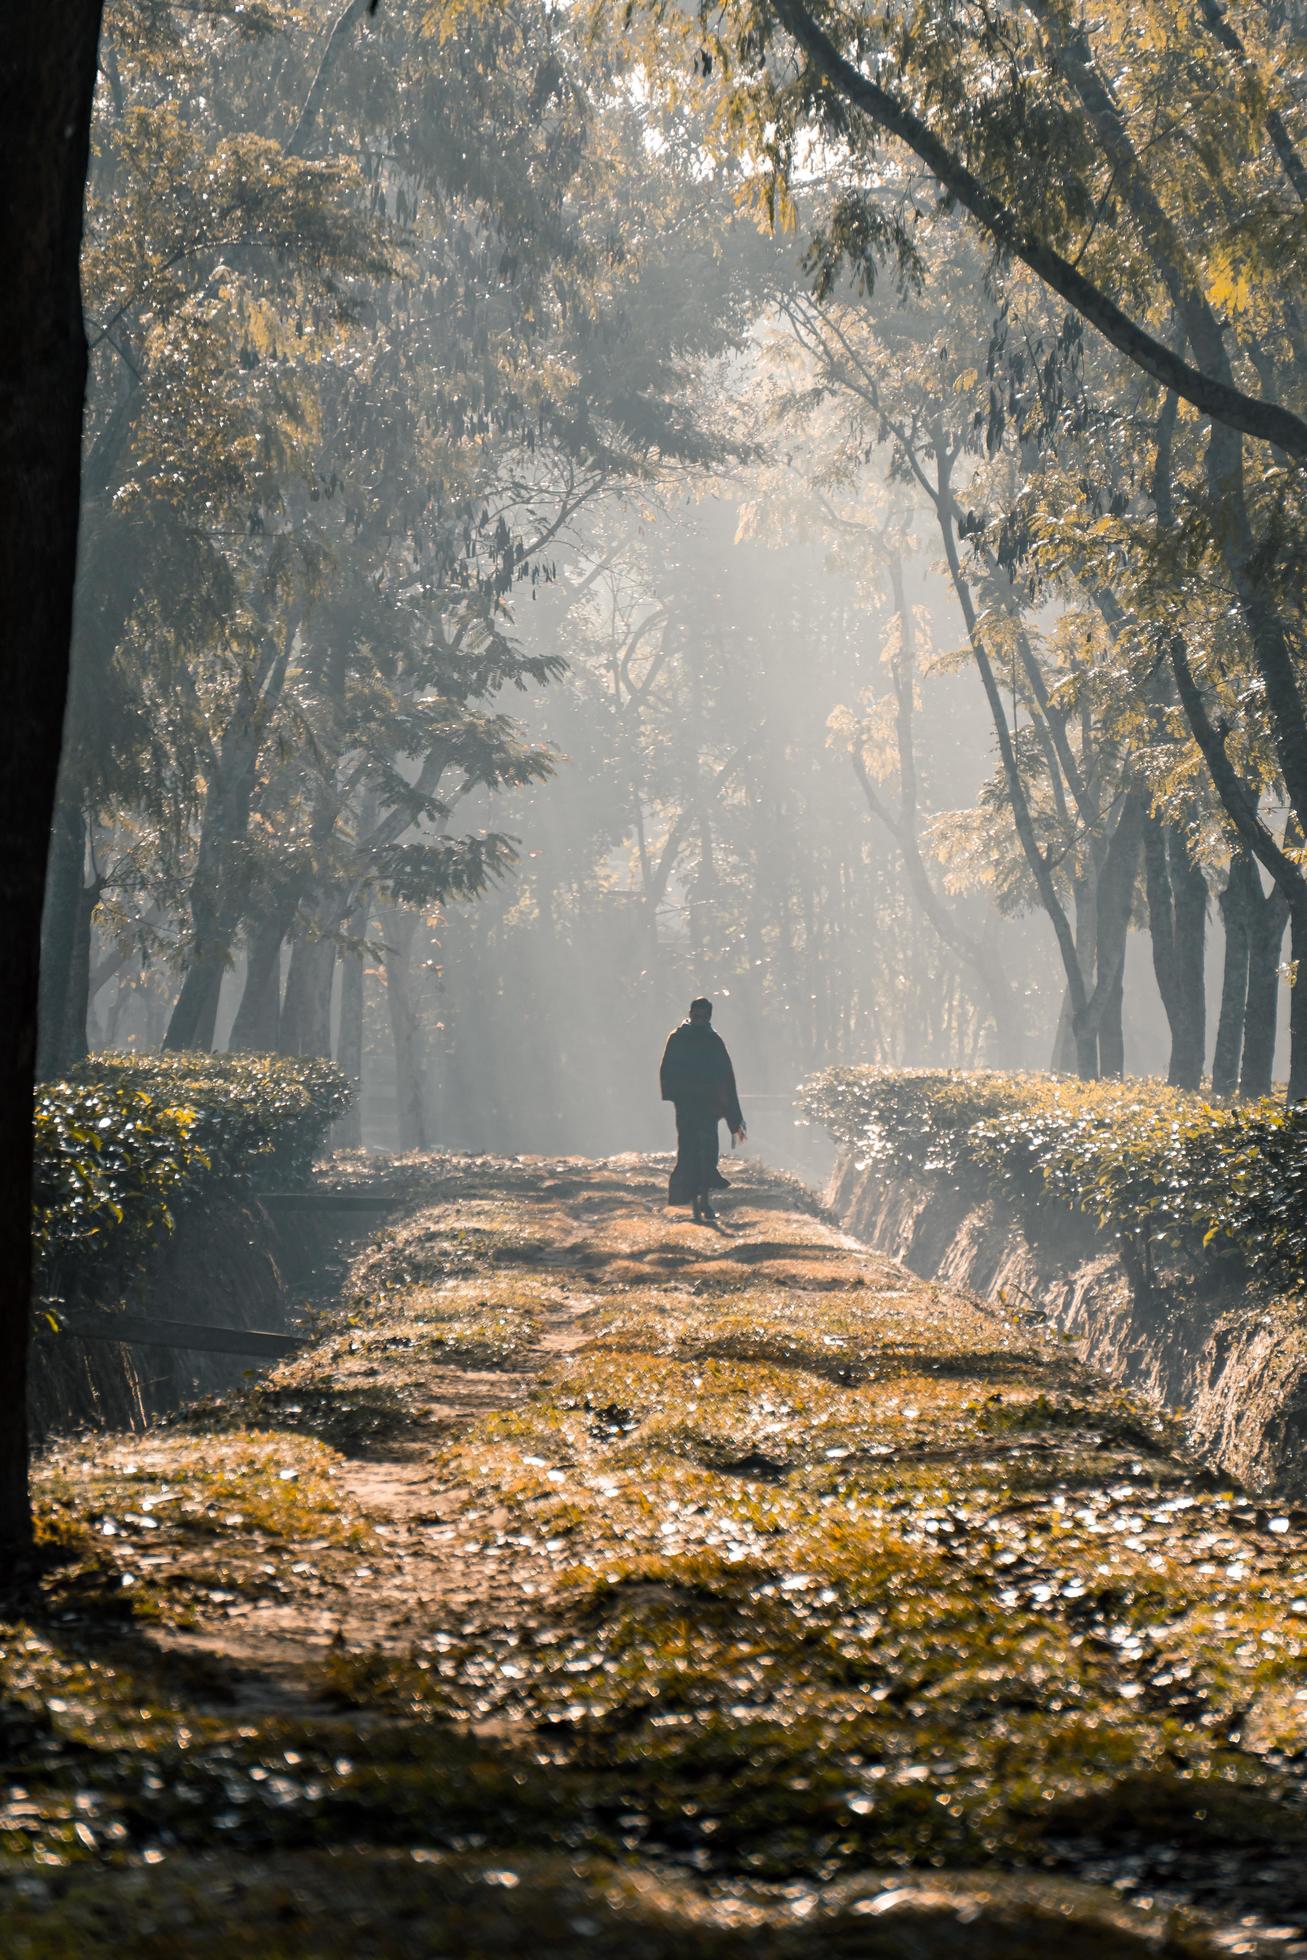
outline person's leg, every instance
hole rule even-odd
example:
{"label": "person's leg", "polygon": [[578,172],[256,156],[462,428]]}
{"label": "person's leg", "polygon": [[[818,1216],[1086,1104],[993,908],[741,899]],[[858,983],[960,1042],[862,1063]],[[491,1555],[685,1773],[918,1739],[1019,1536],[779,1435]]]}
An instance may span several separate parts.
{"label": "person's leg", "polygon": [[668,1204],[673,1207],[695,1204],[697,1217],[697,1187],[694,1163],[695,1147],[695,1129],[692,1110],[684,1104],[678,1102],[675,1106],[677,1141],[677,1157],[669,1178]]}
{"label": "person's leg", "polygon": [[720,1119],[714,1118],[711,1123],[710,1131],[707,1143],[707,1174],[706,1191],[710,1194],[714,1191],[729,1188],[727,1180],[721,1175],[719,1166],[720,1148]]}
{"label": "person's leg", "polygon": [[697,1205],[696,1216],[709,1223],[716,1222],[711,1202],[712,1179],[715,1173],[718,1147],[718,1119],[705,1113],[701,1116],[698,1127],[695,1171],[696,1177]]}

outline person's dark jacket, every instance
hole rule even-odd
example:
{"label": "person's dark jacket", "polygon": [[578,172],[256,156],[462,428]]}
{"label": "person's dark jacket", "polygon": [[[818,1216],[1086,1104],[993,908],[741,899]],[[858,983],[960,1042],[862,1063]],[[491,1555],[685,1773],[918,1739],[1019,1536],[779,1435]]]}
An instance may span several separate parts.
{"label": "person's dark jacket", "polygon": [[715,1118],[724,1119],[733,1133],[744,1126],[732,1065],[726,1046],[710,1024],[686,1021],[670,1033],[660,1069],[661,1099],[680,1105],[697,1106]]}

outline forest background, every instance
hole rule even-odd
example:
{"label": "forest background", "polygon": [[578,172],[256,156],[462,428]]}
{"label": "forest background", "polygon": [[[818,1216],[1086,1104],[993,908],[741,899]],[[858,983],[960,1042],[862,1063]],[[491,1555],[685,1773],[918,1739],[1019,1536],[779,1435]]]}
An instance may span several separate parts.
{"label": "forest background", "polygon": [[[788,1130],[787,1096],[813,1065],[868,1060],[1141,1072],[1257,1094],[1289,1063],[1300,1094],[1307,1048],[1284,1027],[1307,920],[1301,873],[1301,467],[1283,448],[1205,420],[953,209],[934,174],[876,140],[763,10],[621,19],[529,6],[172,6],[122,0],[101,36],[83,265],[90,356],[77,625],[43,940],[41,1073],[64,1073],[91,1047],[243,1048],[333,1055],[364,1088],[343,1140],[592,1151],[649,1144],[661,1135],[650,1075],[659,1039],[691,990],[718,996],[749,1085]],[[1296,8],[1050,5],[1015,14],[1000,6],[859,13],[855,32],[1016,209],[1026,195],[1014,156],[1043,158],[1057,193],[1043,226],[1145,326],[1255,396],[1301,402],[1304,205]]]}
{"label": "forest background", "polygon": [[[13,1287],[0,1361],[24,1379],[31,1079],[77,1071],[91,1043],[332,1054],[363,1091],[338,1137],[585,1147],[647,1140],[644,1067],[678,986],[734,999],[745,1075],[784,1106],[797,1068],[840,1059],[1025,1064],[1040,1047],[1084,1079],[1154,1066],[1221,1099],[1269,1090],[1286,1007],[1288,1100],[1307,1095],[1307,722],[1302,681],[1302,19],[1299,5],[914,5],[846,12],[780,0],[715,9],[226,4],[77,3],[45,37],[26,20],[0,64],[13,285],[4,302],[0,605],[11,683],[2,790],[10,885],[0,981],[14,1027],[0,1123],[10,1202],[0,1222]],[[0,1466],[6,1529],[26,1530],[24,1445],[15,1433]],[[1131,937],[1146,929],[1153,989]]]}

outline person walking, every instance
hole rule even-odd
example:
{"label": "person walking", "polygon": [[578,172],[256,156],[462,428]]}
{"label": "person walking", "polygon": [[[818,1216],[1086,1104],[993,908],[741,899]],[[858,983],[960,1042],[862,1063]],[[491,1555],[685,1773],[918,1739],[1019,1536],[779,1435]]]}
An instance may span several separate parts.
{"label": "person walking", "polygon": [[728,1187],[718,1168],[720,1121],[725,1120],[735,1141],[743,1142],[747,1135],[731,1061],[724,1042],[711,1025],[712,1002],[703,996],[690,1003],[687,1019],[669,1035],[659,1072],[662,1100],[674,1103],[679,1151],[669,1181],[669,1206],[693,1205],[694,1222],[716,1224],[710,1193]]}

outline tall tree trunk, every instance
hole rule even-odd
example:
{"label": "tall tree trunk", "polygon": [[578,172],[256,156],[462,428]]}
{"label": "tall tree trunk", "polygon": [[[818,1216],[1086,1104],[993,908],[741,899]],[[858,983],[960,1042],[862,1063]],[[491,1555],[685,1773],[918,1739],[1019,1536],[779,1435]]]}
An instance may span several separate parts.
{"label": "tall tree trunk", "polygon": [[281,951],[291,912],[290,907],[277,907],[256,919],[247,931],[247,969],[241,999],[233,1022],[229,1044],[232,1049],[272,1054],[279,1050],[281,1014]]}
{"label": "tall tree trunk", "polygon": [[224,940],[228,935],[216,924],[201,943],[202,948],[187,969],[165,1033],[163,1045],[167,1051],[210,1051],[214,1043],[221,986],[227,963],[226,950],[215,945],[215,937],[221,930]]}
{"label": "tall tree trunk", "polygon": [[101,9],[100,0],[62,0],[58,7],[23,6],[8,8],[0,41],[0,228],[0,545],[0,657],[5,711],[0,718],[0,915],[0,1002],[6,1027],[0,1078],[0,1441],[0,1547],[19,1550],[32,1539],[25,1412],[31,1277],[32,1103],[36,1056],[39,958],[47,861],[65,709],[78,527],[81,436],[87,359],[79,276],[83,205]]}
{"label": "tall tree trunk", "polygon": [[396,1096],[399,1148],[403,1151],[429,1149],[431,1140],[426,1103],[424,1066],[411,969],[411,950],[418,922],[414,913],[391,909],[384,918],[385,949],[384,956],[388,1008],[396,1070]]}
{"label": "tall tree trunk", "polygon": [[89,883],[78,885],[72,950],[65,1004],[65,1023],[63,1041],[64,1068],[71,1068],[86,1059],[89,1051],[88,1024],[90,1003],[91,959],[94,915],[104,887],[101,877],[93,875]]}
{"label": "tall tree trunk", "polygon": [[1259,1097],[1271,1094],[1277,1026],[1281,948],[1290,913],[1290,901],[1278,885],[1263,897],[1259,881],[1249,934],[1249,956],[1247,998],[1239,1092],[1242,1097]]}
{"label": "tall tree trunk", "polygon": [[211,795],[202,824],[198,856],[190,893],[192,932],[190,957],[164,1038],[164,1048],[171,1051],[208,1050],[213,1046],[220,992],[239,915],[228,890],[230,846],[234,840],[225,822],[227,798],[219,791]]}
{"label": "tall tree trunk", "polygon": [[337,950],[335,935],[321,930],[311,937],[307,929],[293,940],[282,1012],[279,1048],[285,1054],[326,1057],[331,1053],[330,1009]]}
{"label": "tall tree trunk", "polygon": [[1099,1065],[1102,1075],[1119,1079],[1124,1073],[1123,991],[1126,945],[1133,906],[1146,806],[1144,791],[1133,787],[1126,794],[1098,875],[1095,914],[1095,994],[1102,1002],[1098,1023]]}
{"label": "tall tree trunk", "polygon": [[258,759],[266,726],[281,697],[291,652],[299,629],[298,612],[283,627],[279,641],[266,637],[256,667],[241,674],[232,712],[213,763],[213,779],[207,787],[189,899],[192,918],[191,959],[163,1044],[168,1050],[209,1049],[213,1044],[220,990],[244,908],[248,879],[243,850],[248,835]]}
{"label": "tall tree trunk", "polygon": [[68,1054],[69,995],[80,909],[85,853],[85,818],[79,801],[59,798],[51,831],[41,939],[37,1073],[42,1080],[65,1075],[74,1058]]}
{"label": "tall tree trunk", "polygon": [[1211,1075],[1212,1097],[1225,1100],[1233,1096],[1238,1085],[1249,977],[1249,944],[1254,904],[1261,904],[1261,888],[1249,856],[1243,846],[1236,846],[1231,855],[1226,884],[1218,899],[1225,937],[1221,996]]}
{"label": "tall tree trunk", "polygon": [[1124,966],[1122,962],[1114,968],[1103,984],[1103,1004],[1099,1027],[1099,1073],[1104,1078],[1121,1079],[1125,1072],[1125,1051],[1123,1018]]}
{"label": "tall tree trunk", "polygon": [[1300,903],[1290,908],[1291,957],[1296,971],[1290,993],[1290,1058],[1287,1097],[1290,1104],[1307,1101],[1307,906]]}
{"label": "tall tree trunk", "polygon": [[1073,1009],[1069,991],[1064,985],[1054,1037],[1050,1063],[1052,1071],[1059,1074],[1074,1074],[1076,1070],[1076,1047],[1073,1026]]}
{"label": "tall tree trunk", "polygon": [[336,1063],[352,1084],[354,1093],[350,1106],[334,1127],[334,1140],[339,1148],[354,1148],[362,1145],[362,1110],[364,1046],[365,958],[361,943],[367,935],[369,909],[365,904],[358,907],[348,922],[348,934],[352,945],[340,953],[341,975],[340,1012],[336,1051]]}
{"label": "tall tree trunk", "polygon": [[1097,879],[1099,864],[1095,862],[1092,869],[1080,872],[1073,880],[1073,933],[1077,959],[1084,981],[1086,1000],[1078,1015],[1073,1015],[1071,1030],[1076,1071],[1083,1079],[1096,1078],[1100,1072],[1098,1027],[1087,1023],[1088,999],[1095,986],[1095,966],[1098,936]]}
{"label": "tall tree trunk", "polygon": [[1149,816],[1145,837],[1146,883],[1154,970],[1171,1037],[1168,1082],[1194,1090],[1201,1085],[1206,1043],[1205,956],[1207,889],[1200,869],[1193,862],[1180,827]]}
{"label": "tall tree trunk", "polygon": [[1185,835],[1173,826],[1168,837],[1177,969],[1180,989],[1181,1018],[1172,1049],[1168,1080],[1176,1086],[1192,1090],[1200,1088],[1203,1079],[1206,1050],[1206,923],[1209,893],[1200,867],[1194,862]]}

